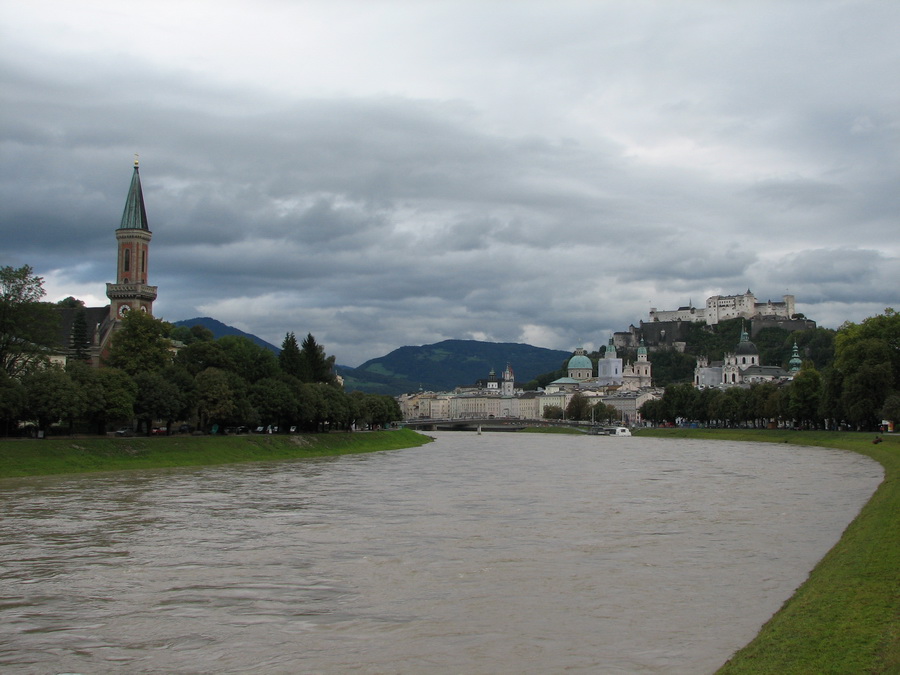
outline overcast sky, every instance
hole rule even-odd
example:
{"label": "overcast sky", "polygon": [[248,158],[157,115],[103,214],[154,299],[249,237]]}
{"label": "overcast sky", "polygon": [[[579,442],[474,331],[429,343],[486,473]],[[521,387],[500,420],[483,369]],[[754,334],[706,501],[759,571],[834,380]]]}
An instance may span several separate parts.
{"label": "overcast sky", "polygon": [[397,348],[455,338],[524,343],[567,350],[604,345],[612,332],[647,319],[649,309],[703,304],[709,295],[754,292],[761,301],[794,294],[799,312],[833,329],[900,304],[900,1],[759,0],[720,2],[565,1],[193,0],[0,0],[0,265],[31,265],[44,279],[50,301],[73,295],[92,305],[106,305],[105,283],[115,281],[115,238],[137,152],[152,238],[149,283],[160,287],[154,315],[172,321],[207,315],[280,345],[286,332],[312,333],[341,364],[354,366]]}

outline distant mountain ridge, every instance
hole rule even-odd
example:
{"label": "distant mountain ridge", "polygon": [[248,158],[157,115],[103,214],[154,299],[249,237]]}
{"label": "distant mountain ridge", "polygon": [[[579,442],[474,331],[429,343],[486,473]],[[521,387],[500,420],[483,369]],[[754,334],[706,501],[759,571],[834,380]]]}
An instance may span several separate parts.
{"label": "distant mountain ridge", "polygon": [[247,338],[256,344],[272,351],[277,354],[281,351],[279,348],[269,343],[254,335],[245,332],[209,317],[199,317],[195,318],[173,322],[173,326],[182,326],[190,328],[196,325],[200,325],[210,330],[215,339],[229,335],[234,335]]}
{"label": "distant mountain ridge", "polygon": [[[428,391],[450,391],[459,386],[473,385],[477,380],[487,378],[492,369],[500,379],[507,364],[512,366],[517,383],[524,384],[540,375],[560,369],[571,356],[570,352],[549,349],[516,343],[499,343],[451,339],[430,345],[401,347],[384,356],[370,360],[355,368],[338,365],[335,370],[344,380],[345,391],[385,394],[393,396],[422,389]],[[229,335],[245,336],[256,344],[279,354],[280,349],[256,336],[245,332],[209,317],[198,317],[172,323],[176,326],[190,327],[200,325],[210,330],[216,339]]]}
{"label": "distant mountain ridge", "polygon": [[346,390],[395,395],[421,390],[432,391],[449,391],[459,386],[473,385],[477,380],[487,378],[492,369],[499,379],[507,364],[511,365],[518,383],[523,384],[542,374],[557,370],[571,357],[571,353],[516,343],[495,343],[472,340],[456,340],[452,339],[429,345],[401,347],[382,357],[370,360],[355,368],[338,366],[337,371],[344,378]]}

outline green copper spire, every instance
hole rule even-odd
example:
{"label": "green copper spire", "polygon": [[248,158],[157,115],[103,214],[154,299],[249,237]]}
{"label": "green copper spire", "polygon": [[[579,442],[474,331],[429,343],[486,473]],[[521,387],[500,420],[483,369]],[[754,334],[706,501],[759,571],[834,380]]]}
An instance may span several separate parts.
{"label": "green copper spire", "polygon": [[791,373],[795,373],[800,371],[802,366],[802,360],[799,355],[798,346],[795,340],[793,345],[793,349],[792,356],[789,362],[790,370]]}
{"label": "green copper spire", "polygon": [[119,229],[137,229],[149,231],[148,222],[143,197],[139,173],[138,160],[136,155],[134,165],[134,170],[130,187],[128,194],[124,211]]}

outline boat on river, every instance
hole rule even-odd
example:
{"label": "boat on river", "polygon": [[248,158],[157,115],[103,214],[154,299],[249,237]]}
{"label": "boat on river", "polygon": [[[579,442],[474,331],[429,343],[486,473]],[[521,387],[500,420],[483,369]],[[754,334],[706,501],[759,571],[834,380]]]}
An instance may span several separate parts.
{"label": "boat on river", "polygon": [[590,433],[594,435],[601,435],[621,437],[628,437],[632,435],[628,427],[618,426],[616,427],[593,427]]}

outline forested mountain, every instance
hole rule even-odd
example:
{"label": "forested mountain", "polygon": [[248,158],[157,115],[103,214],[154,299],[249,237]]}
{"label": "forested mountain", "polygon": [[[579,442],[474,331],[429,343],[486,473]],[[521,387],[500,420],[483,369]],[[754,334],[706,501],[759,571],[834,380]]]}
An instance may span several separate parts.
{"label": "forested mountain", "polygon": [[173,322],[172,325],[179,327],[181,326],[189,328],[198,325],[202,326],[211,331],[215,339],[229,335],[234,335],[247,338],[259,346],[266,348],[277,354],[282,350],[254,335],[245,332],[209,317],[198,317],[196,318]]}
{"label": "forested mountain", "polygon": [[[420,390],[447,391],[459,386],[472,385],[476,380],[486,378],[493,368],[499,378],[507,364],[511,365],[515,373],[517,383],[523,384],[548,371],[555,371],[564,366],[572,353],[514,343],[494,343],[471,340],[448,340],[430,345],[401,347],[384,356],[370,360],[356,368],[338,365],[335,371],[344,378],[345,390],[392,395]],[[228,335],[242,336],[277,353],[281,350],[254,335],[246,333],[209,317],[200,317],[172,323],[176,326],[190,327],[200,325],[210,330],[216,339]]]}
{"label": "forested mountain", "polygon": [[[401,347],[384,356],[370,360],[356,368],[337,365],[336,372],[344,378],[345,390],[392,395],[422,390],[449,391],[487,377],[492,368],[499,379],[507,363],[512,365],[518,385],[544,386],[551,381],[566,374],[565,366],[572,353],[515,343],[494,343],[471,340],[446,340],[435,344]],[[745,322],[735,318],[711,328],[701,324],[692,325],[685,353],[673,351],[651,351],[654,385],[663,386],[678,382],[691,382],[696,356],[705,355],[711,360],[722,359],[723,352],[734,350]],[[766,328],[753,338],[764,365],[785,365],[791,354],[793,342],[797,341],[804,359],[809,359],[818,369],[827,366],[833,357],[833,330],[818,328],[794,333],[778,328]],[[278,354],[281,349],[255,336],[208,317],[173,322],[175,326],[204,326],[217,338],[227,335],[240,335]],[[637,357],[633,350],[620,350],[618,356],[632,362]],[[589,355],[595,364],[604,353],[602,349]]]}
{"label": "forested mountain", "polygon": [[458,386],[473,385],[476,380],[486,378],[492,369],[500,380],[507,363],[512,366],[517,383],[524,384],[542,373],[559,369],[571,356],[570,352],[549,349],[514,343],[494,343],[471,340],[447,340],[431,345],[401,347],[385,356],[368,361],[357,368],[337,367],[338,373],[345,379],[345,390],[396,395],[420,390],[449,391]]}

